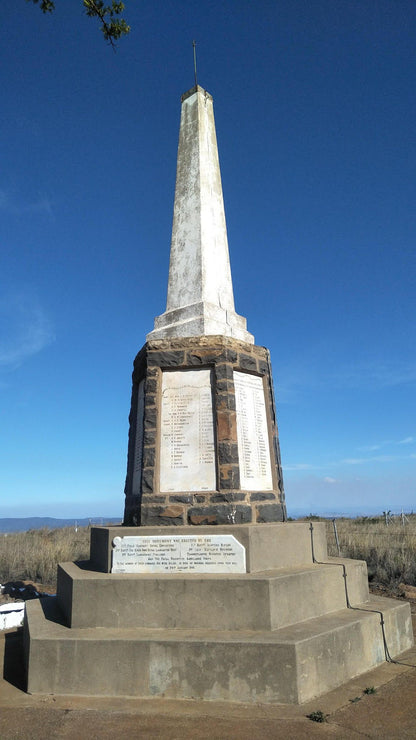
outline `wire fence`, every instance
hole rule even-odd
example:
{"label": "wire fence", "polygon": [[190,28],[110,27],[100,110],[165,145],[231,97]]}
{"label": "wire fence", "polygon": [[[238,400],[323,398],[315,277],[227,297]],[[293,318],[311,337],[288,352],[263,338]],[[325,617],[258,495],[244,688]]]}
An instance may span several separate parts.
{"label": "wire fence", "polygon": [[405,517],[390,517],[387,523],[382,517],[349,519],[343,518],[326,520],[328,548],[329,555],[366,560],[368,566],[369,578],[390,586],[402,582],[412,585],[416,585],[416,515],[412,514]]}

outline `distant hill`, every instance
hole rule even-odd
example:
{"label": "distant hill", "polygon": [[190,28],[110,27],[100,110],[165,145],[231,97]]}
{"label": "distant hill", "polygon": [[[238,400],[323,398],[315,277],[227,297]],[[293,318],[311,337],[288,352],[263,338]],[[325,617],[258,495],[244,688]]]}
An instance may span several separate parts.
{"label": "distant hill", "polygon": [[46,527],[52,529],[67,527],[84,527],[89,525],[116,524],[120,524],[121,518],[117,517],[83,518],[77,519],[73,518],[67,519],[61,519],[49,517],[28,517],[24,518],[0,518],[0,533],[6,533],[26,531],[33,529],[37,529]]}

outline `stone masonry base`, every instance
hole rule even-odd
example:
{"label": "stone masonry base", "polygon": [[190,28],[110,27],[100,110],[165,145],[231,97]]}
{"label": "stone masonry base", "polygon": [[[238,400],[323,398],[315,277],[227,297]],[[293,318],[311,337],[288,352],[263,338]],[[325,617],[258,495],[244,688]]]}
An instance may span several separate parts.
{"label": "stone masonry base", "polygon": [[[124,524],[137,526],[260,523],[285,521],[286,515],[275,405],[269,353],[267,349],[223,336],[204,336],[187,338],[154,340],[146,343],[137,356],[134,363],[132,398],[131,406]],[[217,480],[216,490],[207,492],[181,491],[174,493],[161,492],[159,487],[160,451],[160,418],[162,373],[167,370],[186,370],[199,368],[211,368]],[[273,483],[273,490],[241,490],[237,432],[236,402],[233,375],[234,371],[246,372],[262,378],[269,435]],[[142,399],[143,409],[142,416],[138,415],[140,383],[144,387]],[[137,476],[138,465],[141,469]]]}

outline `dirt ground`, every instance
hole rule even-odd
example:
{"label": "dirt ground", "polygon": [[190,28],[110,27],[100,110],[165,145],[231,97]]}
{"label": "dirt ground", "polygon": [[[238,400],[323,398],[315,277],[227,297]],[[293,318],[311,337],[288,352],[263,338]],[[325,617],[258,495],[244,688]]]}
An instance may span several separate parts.
{"label": "dirt ground", "polygon": [[[56,738],[112,740],[116,737],[134,739],[193,740],[252,740],[256,738],[295,740],[319,738],[381,738],[389,739],[416,738],[416,647],[401,656],[393,663],[386,663],[322,697],[302,706],[275,705],[271,706],[190,701],[126,699],[56,696],[31,696],[25,693],[21,628],[0,633],[0,660],[4,670],[0,683],[0,739],[45,740]],[[308,714],[318,711],[325,715],[326,722],[319,723],[307,718]],[[414,630],[416,630],[416,600],[411,599]],[[364,693],[368,688],[375,688],[375,693]]]}

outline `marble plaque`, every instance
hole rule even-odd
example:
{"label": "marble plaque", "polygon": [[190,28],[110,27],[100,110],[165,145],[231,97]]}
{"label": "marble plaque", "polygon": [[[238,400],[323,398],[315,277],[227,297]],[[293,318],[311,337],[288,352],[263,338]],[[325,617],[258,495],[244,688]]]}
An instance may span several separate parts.
{"label": "marble plaque", "polygon": [[238,448],[240,469],[240,485],[242,490],[263,491],[273,490],[268,427],[267,422],[263,382],[261,377],[234,371],[234,379],[236,403]]}
{"label": "marble plaque", "polygon": [[115,537],[113,541],[112,562],[111,573],[246,573],[245,547],[232,535],[159,535],[154,536],[135,536]]}
{"label": "marble plaque", "polygon": [[141,479],[143,450],[143,439],[144,401],[144,380],[141,380],[138,387],[138,395],[135,439],[132,490],[132,494],[138,494],[141,489]]}
{"label": "marble plaque", "polygon": [[216,473],[214,443],[214,430],[211,383],[211,371],[207,369],[164,372],[162,378],[160,465],[160,492],[207,491],[216,490]]}

